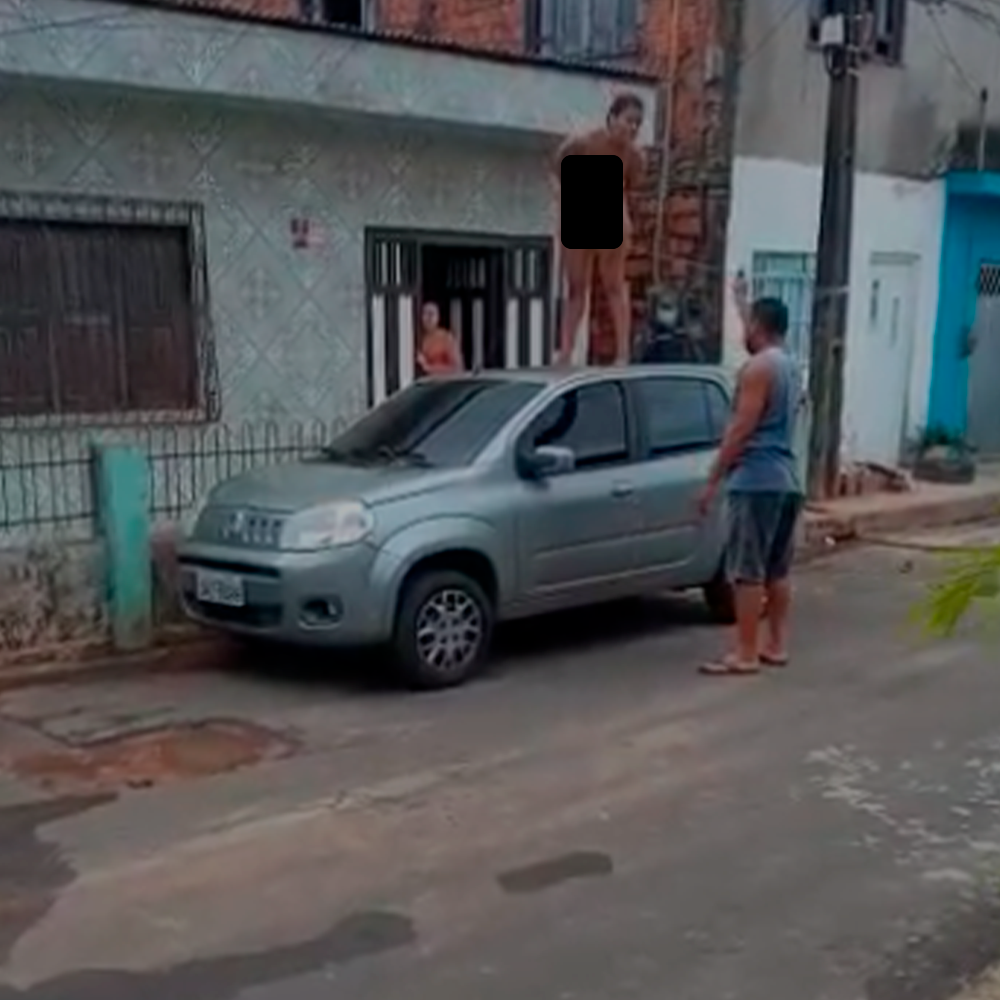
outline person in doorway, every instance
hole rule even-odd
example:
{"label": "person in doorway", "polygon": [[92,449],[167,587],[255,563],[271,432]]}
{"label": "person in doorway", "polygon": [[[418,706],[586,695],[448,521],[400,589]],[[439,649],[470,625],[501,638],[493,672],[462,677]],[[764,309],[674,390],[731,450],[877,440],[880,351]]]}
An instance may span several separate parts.
{"label": "person in doorway", "polygon": [[555,161],[556,184],[558,189],[562,160],[569,155],[617,155],[624,163],[623,219],[623,243],[616,249],[570,249],[560,246],[565,297],[560,327],[557,363],[571,364],[580,326],[588,310],[595,272],[599,277],[608,300],[615,347],[615,364],[627,364],[630,358],[631,308],[629,288],[626,276],[626,263],[632,236],[632,227],[628,205],[628,194],[642,184],[645,167],[643,155],[635,143],[643,121],[644,109],[641,99],[630,92],[618,96],[611,105],[603,128],[569,139],[561,146]]}
{"label": "person in doorway", "polygon": [[440,324],[440,309],[434,302],[428,302],[423,305],[421,312],[421,329],[417,363],[422,374],[427,376],[456,374],[464,371],[464,362],[457,338]]}
{"label": "person in doorway", "polygon": [[781,667],[788,664],[788,621],[791,595],[789,579],[798,519],[804,502],[793,445],[797,417],[802,398],[798,366],[784,346],[789,321],[787,307],[778,299],[762,298],[749,305],[745,279],[740,278],[733,289],[743,324],[745,344],[750,356],[739,373],[733,413],[709,478],[699,501],[703,516],[711,511],[720,488],[725,485],[728,517],[727,570],[735,592],[736,623],[734,648],[717,661],[703,665],[702,672],[713,675],[750,675],[759,673],[762,666]]}

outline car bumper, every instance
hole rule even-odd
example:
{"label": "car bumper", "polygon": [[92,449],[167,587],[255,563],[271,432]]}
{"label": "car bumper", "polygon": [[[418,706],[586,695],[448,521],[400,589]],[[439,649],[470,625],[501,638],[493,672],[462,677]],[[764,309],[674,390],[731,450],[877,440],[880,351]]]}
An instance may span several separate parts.
{"label": "car bumper", "polygon": [[[235,634],[303,645],[324,646],[353,646],[384,642],[390,637],[391,615],[386,613],[387,594],[373,585],[373,571],[378,551],[366,544],[314,553],[281,553],[186,542],[178,551],[180,596],[187,615],[201,624]],[[199,599],[198,580],[211,572],[239,580],[244,600],[238,606]]]}

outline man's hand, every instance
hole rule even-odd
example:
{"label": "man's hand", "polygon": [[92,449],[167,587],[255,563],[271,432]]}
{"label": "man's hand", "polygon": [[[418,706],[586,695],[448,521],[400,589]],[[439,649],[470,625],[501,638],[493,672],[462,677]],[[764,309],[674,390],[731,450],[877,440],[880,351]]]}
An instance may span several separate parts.
{"label": "man's hand", "polygon": [[710,512],[714,504],[718,491],[718,483],[713,479],[706,484],[701,491],[698,497],[698,509],[699,513],[702,517],[706,517]]}
{"label": "man's hand", "polygon": [[743,309],[749,305],[749,300],[750,292],[749,283],[743,271],[742,270],[737,273],[732,282],[732,291],[733,297],[738,309],[742,312]]}

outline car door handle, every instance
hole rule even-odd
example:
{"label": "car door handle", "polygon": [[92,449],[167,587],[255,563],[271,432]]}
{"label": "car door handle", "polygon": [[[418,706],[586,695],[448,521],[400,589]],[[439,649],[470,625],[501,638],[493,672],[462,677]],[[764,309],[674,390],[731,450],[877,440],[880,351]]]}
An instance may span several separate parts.
{"label": "car door handle", "polygon": [[630,497],[634,494],[635,490],[634,486],[630,483],[624,482],[620,482],[613,485],[611,493],[614,498],[626,498]]}

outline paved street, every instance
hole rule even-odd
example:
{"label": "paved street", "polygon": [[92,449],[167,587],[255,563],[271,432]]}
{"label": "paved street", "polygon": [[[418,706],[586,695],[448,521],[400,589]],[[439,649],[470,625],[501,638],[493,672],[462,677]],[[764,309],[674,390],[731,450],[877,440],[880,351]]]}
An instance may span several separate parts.
{"label": "paved street", "polygon": [[366,679],[358,663],[328,675],[293,654],[262,666],[11,692],[0,703],[0,999],[5,1000],[371,1000],[727,1000],[936,1000],[1000,953],[1000,905],[993,893],[1000,866],[1000,655],[980,636],[928,644],[907,618],[926,581],[928,557],[889,547],[846,553],[801,574],[799,627],[792,668],[757,678],[708,679],[694,669],[722,640],[693,601],[674,600],[602,609],[506,630],[496,670],[470,688],[431,696],[408,696]]}

